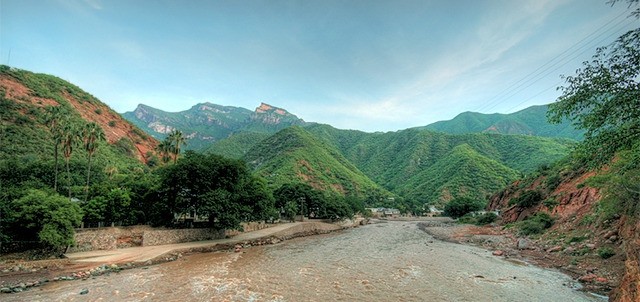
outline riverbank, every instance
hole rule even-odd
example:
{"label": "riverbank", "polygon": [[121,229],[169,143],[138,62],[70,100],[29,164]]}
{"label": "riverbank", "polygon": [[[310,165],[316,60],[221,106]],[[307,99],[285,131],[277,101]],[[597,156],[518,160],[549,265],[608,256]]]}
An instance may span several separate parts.
{"label": "riverbank", "polygon": [[278,243],[282,241],[298,237],[329,233],[343,229],[360,225],[363,220],[359,220],[342,222],[337,224],[314,221],[287,223],[256,231],[241,233],[230,238],[223,239],[154,246],[136,247],[111,250],[101,250],[66,254],[64,259],[52,259],[32,261],[16,259],[3,261],[0,265],[0,292],[6,293],[23,291],[33,287],[37,287],[50,282],[83,279],[105,274],[109,274],[123,270],[177,260],[188,254],[228,250],[239,251],[244,248]]}
{"label": "riverbank", "polygon": [[230,250],[212,253],[194,253],[166,263],[121,271],[115,274],[65,282],[56,282],[27,291],[1,297],[5,302],[20,301],[368,301],[372,299],[382,301],[503,301],[515,302],[550,301],[603,301],[599,298],[574,290],[578,284],[567,275],[530,265],[517,264],[495,256],[484,248],[441,241],[419,229],[416,221],[388,221],[323,235],[295,238],[283,244],[256,246],[236,252]]}
{"label": "riverbank", "polygon": [[575,257],[567,253],[562,253],[556,248],[545,244],[537,240],[519,237],[509,230],[505,230],[502,226],[481,226],[458,224],[435,224],[427,222],[418,223],[419,228],[437,239],[454,243],[477,246],[491,251],[493,256],[504,258],[509,261],[530,264],[540,267],[555,269],[567,274],[582,285],[582,290],[600,295],[607,296],[618,285],[622,272],[597,256],[590,258],[588,262],[583,259],[581,263],[576,263]]}

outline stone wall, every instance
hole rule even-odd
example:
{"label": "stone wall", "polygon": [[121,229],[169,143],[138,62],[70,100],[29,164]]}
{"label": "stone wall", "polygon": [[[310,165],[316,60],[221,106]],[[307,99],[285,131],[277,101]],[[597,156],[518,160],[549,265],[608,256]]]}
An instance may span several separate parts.
{"label": "stone wall", "polygon": [[143,233],[153,228],[147,226],[134,226],[130,227],[109,227],[103,228],[81,229],[76,229],[75,239],[76,245],[70,248],[69,252],[79,252],[95,250],[107,250],[137,246],[142,246],[143,242]]}
{"label": "stone wall", "polygon": [[[150,246],[197,241],[221,239],[234,236],[242,232],[234,230],[216,231],[209,229],[166,229],[152,228],[148,226],[134,226],[130,227],[109,227],[103,228],[81,229],[76,229],[75,239],[76,245],[70,248],[68,252],[79,252],[95,250],[108,250],[138,246]],[[260,230],[274,225],[261,222],[242,223],[244,231],[247,232]]]}
{"label": "stone wall", "polygon": [[143,246],[151,246],[169,244],[197,241],[220,239],[225,238],[225,235],[223,231],[216,231],[209,229],[154,229],[143,232]]}

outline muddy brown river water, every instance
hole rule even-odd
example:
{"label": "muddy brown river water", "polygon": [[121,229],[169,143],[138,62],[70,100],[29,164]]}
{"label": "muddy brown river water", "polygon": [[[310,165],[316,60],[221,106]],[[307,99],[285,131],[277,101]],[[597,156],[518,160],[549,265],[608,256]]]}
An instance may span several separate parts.
{"label": "muddy brown river water", "polygon": [[[247,248],[242,253],[224,252],[191,255],[173,262],[144,268],[133,269],[91,279],[52,283],[23,293],[1,295],[1,301],[528,301],[603,301],[597,297],[575,290],[576,283],[569,277],[558,272],[506,261],[480,248],[438,241],[417,228],[416,222],[390,222],[370,225],[325,235],[294,239],[276,245]],[[88,289],[88,294],[79,294],[84,289]]]}

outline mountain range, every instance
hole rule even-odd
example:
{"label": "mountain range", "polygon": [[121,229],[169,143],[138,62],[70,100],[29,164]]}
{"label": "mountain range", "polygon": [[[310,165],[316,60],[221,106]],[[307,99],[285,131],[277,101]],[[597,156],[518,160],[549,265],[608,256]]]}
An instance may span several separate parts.
{"label": "mountain range", "polygon": [[[49,105],[62,106],[69,109],[74,119],[97,122],[107,135],[107,148],[101,148],[96,158],[106,166],[133,159],[146,163],[152,157],[157,140],[173,129],[181,130],[185,134],[189,148],[242,159],[257,173],[264,177],[273,189],[285,183],[304,182],[328,194],[355,195],[367,198],[370,203],[393,196],[414,200],[423,203],[443,204],[460,194],[482,199],[522,175],[534,171],[538,166],[548,164],[565,156],[575,141],[570,139],[524,135],[506,135],[485,131],[477,133],[453,134],[417,128],[383,133],[370,133],[353,130],[341,130],[328,125],[306,122],[283,109],[263,103],[252,111],[243,108],[203,103],[183,112],[169,113],[141,104],[135,111],[123,114],[130,123],[94,97],[72,84],[55,77],[2,66],[0,70],[0,85],[2,125],[2,143],[0,153],[4,156],[30,156],[50,158],[53,151],[52,139],[43,121],[44,108]],[[535,129],[554,126],[543,126],[530,124],[528,128]],[[520,116],[519,120],[540,120],[540,117],[526,119]],[[538,108],[534,112],[545,113]]]}
{"label": "mountain range", "polygon": [[295,125],[306,125],[305,121],[283,109],[262,103],[253,111],[239,107],[218,105],[206,102],[198,104],[187,110],[179,112],[166,112],[146,105],[140,104],[133,112],[124,112],[122,116],[157,139],[162,139],[174,129],[180,130],[189,140],[188,149],[201,150],[215,142],[235,134],[250,132],[272,134],[287,127]]}

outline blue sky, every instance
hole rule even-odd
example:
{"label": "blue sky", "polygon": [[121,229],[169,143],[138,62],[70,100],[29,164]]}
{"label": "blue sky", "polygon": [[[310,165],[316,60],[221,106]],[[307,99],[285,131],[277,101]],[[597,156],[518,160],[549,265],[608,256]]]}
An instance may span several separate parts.
{"label": "blue sky", "polygon": [[560,74],[570,75],[601,46],[607,45],[626,30],[638,26],[638,20],[627,18],[626,4],[607,5],[605,0],[520,0],[490,1],[475,0],[409,1],[335,1],[331,0],[283,1],[55,0],[0,0],[0,63],[32,71],[56,75],[79,86],[120,112],[132,111],[140,102],[167,111],[181,111],[204,101],[253,109],[263,102],[284,108],[308,121],[327,123],[339,128],[369,131],[393,131],[449,119],[464,111],[510,113],[532,105],[552,102],[559,96]]}

